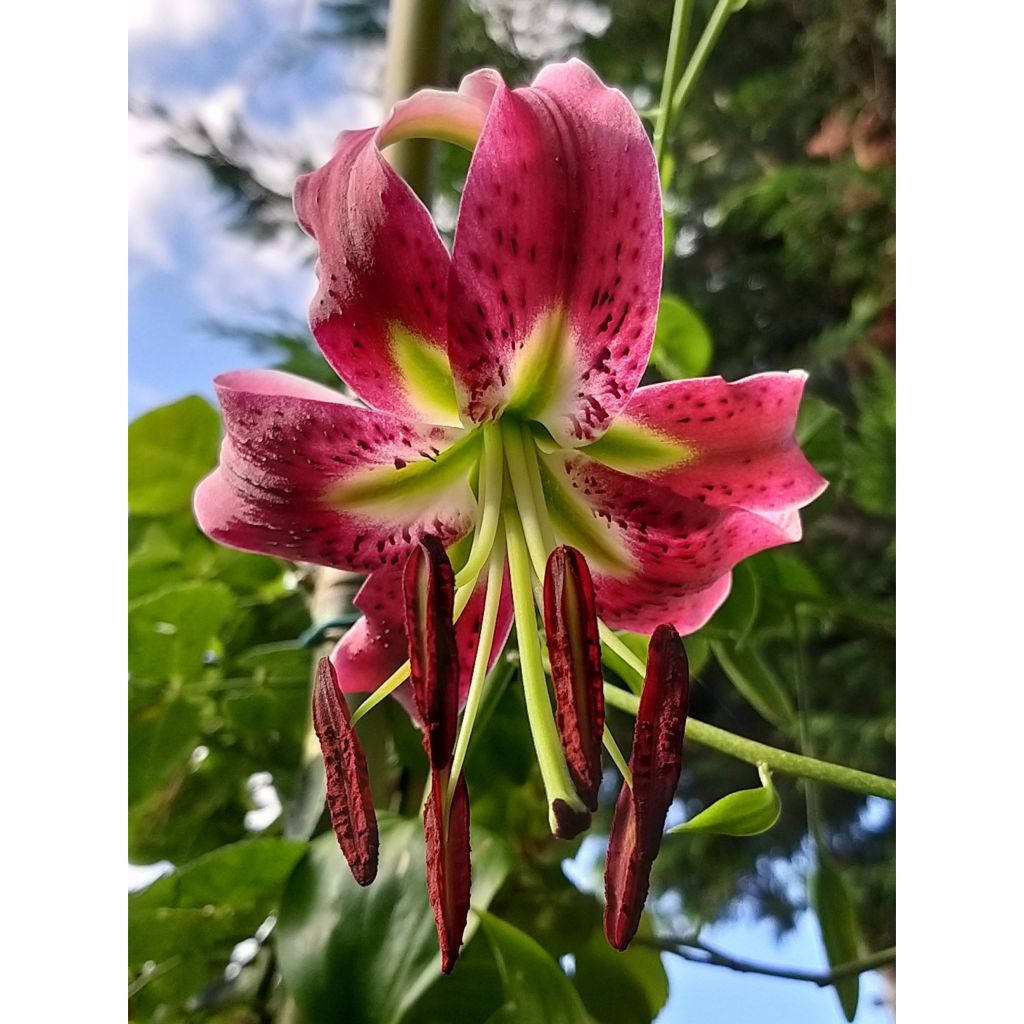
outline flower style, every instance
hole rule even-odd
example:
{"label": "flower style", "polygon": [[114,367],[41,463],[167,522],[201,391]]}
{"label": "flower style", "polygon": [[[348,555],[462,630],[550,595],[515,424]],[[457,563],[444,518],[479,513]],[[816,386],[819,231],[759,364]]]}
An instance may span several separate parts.
{"label": "flower style", "polygon": [[[614,627],[650,633],[663,624],[684,635],[702,626],[727,596],[732,566],[750,554],[800,538],[799,510],[826,486],[794,441],[794,426],[805,373],[762,373],[731,384],[717,377],[638,387],[651,350],[663,270],[661,198],[652,147],[629,101],[578,61],[546,67],[529,88],[509,89],[494,71],[475,72],[454,93],[426,90],[397,105],[381,127],[344,133],[330,162],[296,183],[295,213],[320,247],[310,327],[325,356],[360,401],[283,372],[240,370],[215,380],[227,430],[219,465],[194,496],[197,521],[209,536],[233,547],[370,574],[355,601],[363,616],[337,646],[318,687],[319,731],[335,779],[330,805],[342,847],[360,879],[371,877],[377,837],[366,819],[354,725],[377,700],[394,691],[422,727],[434,781],[426,810],[431,893],[447,970],[455,960],[468,904],[468,797],[461,771],[487,672],[516,622],[527,710],[555,834],[571,837],[587,826],[596,803],[604,719],[599,642],[615,643]],[[424,206],[381,154],[393,142],[426,135],[473,149],[450,255]],[[541,604],[556,705],[552,711],[535,605]],[[339,693],[376,691],[348,722]],[[661,828],[640,800],[636,820]],[[360,815],[357,829],[340,818],[351,805]]]}

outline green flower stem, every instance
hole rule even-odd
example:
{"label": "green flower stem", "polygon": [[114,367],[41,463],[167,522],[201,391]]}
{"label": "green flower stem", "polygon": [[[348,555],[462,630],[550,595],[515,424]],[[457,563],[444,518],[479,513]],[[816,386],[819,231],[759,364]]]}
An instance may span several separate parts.
{"label": "green flower stem", "polygon": [[696,0],[675,0],[674,8],[659,105],[653,138],[657,166],[662,177],[663,188],[667,184],[665,180],[664,155],[665,146],[673,125],[673,120],[671,116],[672,95],[681,74],[683,55],[686,49]]}
{"label": "green flower stem", "polygon": [[531,579],[530,558],[523,532],[515,509],[506,506],[504,517],[509,569],[527,714],[549,805],[549,821],[552,831],[556,831],[556,823],[551,808],[555,800],[560,798],[577,811],[584,808],[572,783],[561,747],[548,693],[537,628]]}
{"label": "green flower stem", "polygon": [[478,499],[479,523],[474,533],[471,550],[466,563],[456,576],[456,586],[461,587],[475,583],[481,571],[487,563],[496,534],[501,512],[502,498],[503,464],[501,432],[496,424],[490,423],[482,427],[483,445]]}
{"label": "green flower stem", "polygon": [[[752,765],[765,764],[775,771],[835,786],[866,795],[872,795],[895,801],[896,795],[896,784],[895,780],[794,753],[751,740],[690,717],[686,725],[686,736],[699,744],[729,755]],[[619,687],[606,684],[604,690],[606,703],[635,716],[639,706],[639,697]]]}
{"label": "green flower stem", "polygon": [[667,119],[668,125],[673,123],[691,96],[698,80],[730,16],[744,5],[745,0],[719,0],[686,68],[673,93]]}
{"label": "green flower stem", "polygon": [[504,536],[498,535],[491,550],[486,593],[479,634],[479,638],[466,705],[454,752],[447,797],[450,804],[467,754],[470,736],[481,705],[489,658],[493,642],[499,608],[504,574],[505,554]]}

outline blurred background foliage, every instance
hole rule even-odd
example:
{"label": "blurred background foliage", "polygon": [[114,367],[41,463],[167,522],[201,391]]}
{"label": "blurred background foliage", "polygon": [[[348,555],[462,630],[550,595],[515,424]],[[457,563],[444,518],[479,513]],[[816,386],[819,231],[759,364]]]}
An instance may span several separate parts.
{"label": "blurred background foliage", "polygon": [[[146,414],[129,427],[130,861],[170,861],[177,870],[130,899],[130,1014],[139,1021],[328,1021],[345,1005],[353,1022],[446,1022],[457,998],[460,1022],[535,1021],[517,977],[541,988],[549,1019],[650,1022],[666,1000],[667,982],[656,950],[638,943],[624,956],[608,949],[600,932],[600,857],[580,857],[592,891],[570,884],[560,865],[579,848],[550,838],[513,660],[501,663],[467,765],[474,817],[474,903],[490,909],[442,992],[415,817],[427,770],[417,735],[396,707],[372,716],[379,804],[385,810],[382,878],[362,891],[349,878],[325,818],[307,731],[311,652],[308,568],[223,549],[197,533],[189,508],[191,489],[216,462],[220,418],[203,399],[192,397]],[[804,367],[811,376],[799,426],[800,440],[831,488],[805,512],[804,542],[760,555],[738,568],[730,601],[688,644],[694,671],[692,714],[742,735],[796,750],[804,717],[806,752],[878,773],[894,775],[894,445],[895,413],[893,4],[881,0],[752,0],[730,22],[668,146],[665,293],[654,356],[645,382],[715,372],[733,379],[760,370]],[[672,5],[635,0],[549,4],[535,0],[472,0],[456,4],[447,84],[481,65],[497,66],[511,83],[526,83],[543,63],[578,54],[648,114],[658,101]],[[767,833],[745,839],[700,834],[667,838],[655,867],[652,921],[644,928],[681,935],[746,909],[787,929],[808,905],[807,881],[815,860],[801,785],[777,773],[782,816]],[[894,808],[884,801],[819,787],[823,869],[838,875],[851,907],[818,912],[853,916],[857,950],[894,945]],[[166,124],[168,147],[205,167],[255,245],[279,231],[296,231],[288,198],[261,183],[253,167],[257,146],[241,123],[219,144],[201,122],[181,123],[152,103],[136,111]],[[690,817],[727,793],[757,785],[751,766],[690,745],[672,824]],[[386,3],[321,3],[309,45],[377,48],[384,42]],[[212,333],[240,334],[277,367],[335,383],[305,329],[221,324]],[[442,231],[453,229],[466,154],[444,150],[434,206]],[[619,780],[609,773],[592,834],[606,834]],[[628,751],[633,720],[610,711],[608,724]],[[710,2],[697,4],[695,34],[710,14]],[[549,964],[571,955],[572,978]],[[799,673],[806,678],[807,706],[799,706]],[[296,152],[295,173],[311,165]]]}

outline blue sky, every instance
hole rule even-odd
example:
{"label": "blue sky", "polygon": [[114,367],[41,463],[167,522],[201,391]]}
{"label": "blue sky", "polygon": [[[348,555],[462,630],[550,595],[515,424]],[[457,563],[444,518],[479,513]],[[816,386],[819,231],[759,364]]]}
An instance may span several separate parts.
{"label": "blue sky", "polygon": [[[130,190],[129,213],[129,416],[191,393],[212,396],[211,380],[218,372],[261,363],[242,343],[212,337],[209,321],[253,325],[281,319],[302,323],[314,286],[309,243],[293,236],[261,245],[228,230],[226,214],[200,168],[159,151],[160,131],[136,118],[129,125]],[[296,0],[135,0],[130,9],[130,88],[136,100],[158,100],[180,116],[200,113],[213,131],[225,131],[237,113],[283,152],[326,157],[339,130],[375,123],[381,112],[376,96],[382,64],[376,50],[355,52],[302,46],[298,33],[310,30],[313,3]],[[738,974],[666,958],[673,991],[659,1024],[689,1021],[705,1024],[831,1024],[842,1020],[833,992],[802,983]],[[738,957],[812,969],[825,963],[814,920],[802,917],[796,930],[777,944],[771,925],[742,918],[707,930],[706,939]],[[866,976],[857,1024],[883,1024],[889,1014],[873,1004],[882,991],[879,978]],[[289,192],[287,161],[269,152],[258,169],[267,183]]]}

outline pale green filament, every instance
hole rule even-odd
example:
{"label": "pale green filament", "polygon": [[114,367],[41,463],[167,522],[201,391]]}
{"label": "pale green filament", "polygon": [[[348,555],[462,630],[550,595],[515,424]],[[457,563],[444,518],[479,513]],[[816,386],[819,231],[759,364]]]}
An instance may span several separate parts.
{"label": "pale green filament", "polygon": [[456,576],[456,585],[461,587],[471,583],[475,586],[476,580],[486,563],[494,543],[501,510],[503,471],[502,442],[500,429],[497,424],[489,423],[483,427],[483,452],[480,470],[478,505],[480,512],[479,524],[474,534],[471,550],[466,563]]}
{"label": "pale green filament", "polygon": [[646,673],[646,668],[644,664],[632,650],[616,635],[612,629],[599,620],[598,624],[599,634],[603,643],[616,654],[638,675],[638,686],[632,678],[625,681],[633,688],[638,694],[642,688]]}
{"label": "pale green filament", "polygon": [[464,763],[473,727],[482,702],[489,658],[493,643],[504,575],[505,551],[504,536],[498,535],[491,550],[486,592],[478,642],[465,710],[454,753],[446,803],[450,803]]}
{"label": "pale green filament", "polygon": [[559,827],[552,808],[556,799],[562,799],[572,810],[583,811],[583,805],[575,791],[563,754],[549,698],[536,623],[530,568],[530,558],[522,527],[514,510],[506,505],[504,515],[509,568],[527,713],[549,806],[549,824],[554,833]]}
{"label": "pale green filament", "polygon": [[537,510],[538,519],[545,550],[551,552],[556,546],[556,540],[549,514],[538,461],[536,444],[532,432],[524,425],[523,432],[523,450],[526,457],[527,468],[534,508]]}
{"label": "pale green filament", "polygon": [[407,660],[383,683],[367,698],[359,706],[352,715],[351,723],[354,727],[366,714],[401,685],[410,676],[410,664]]}
{"label": "pale green filament", "polygon": [[511,484],[522,527],[522,532],[534,570],[539,580],[543,580],[545,571],[548,551],[543,534],[540,515],[534,497],[523,439],[517,424],[511,420],[504,432],[505,449]]}
{"label": "pale green filament", "polygon": [[633,786],[632,772],[622,752],[609,729],[605,727],[602,734],[602,743],[622,775],[627,786],[632,790]]}

